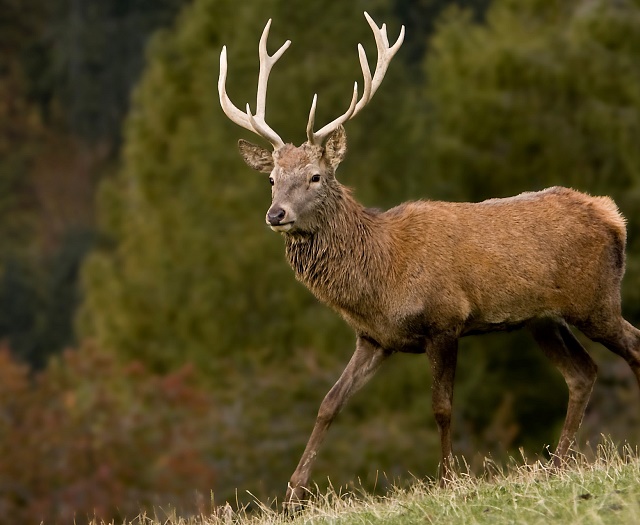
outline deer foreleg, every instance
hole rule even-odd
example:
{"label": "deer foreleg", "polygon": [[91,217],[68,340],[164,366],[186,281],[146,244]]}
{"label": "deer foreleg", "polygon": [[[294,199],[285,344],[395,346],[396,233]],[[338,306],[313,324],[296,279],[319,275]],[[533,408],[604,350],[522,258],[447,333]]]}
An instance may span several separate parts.
{"label": "deer foreleg", "polygon": [[358,337],[355,352],[339,379],[325,397],[320,407],[315,425],[299,463],[290,480],[285,499],[285,505],[289,508],[295,507],[306,498],[309,476],[319,448],[332,422],[350,397],[372,377],[389,353],[368,340]]}

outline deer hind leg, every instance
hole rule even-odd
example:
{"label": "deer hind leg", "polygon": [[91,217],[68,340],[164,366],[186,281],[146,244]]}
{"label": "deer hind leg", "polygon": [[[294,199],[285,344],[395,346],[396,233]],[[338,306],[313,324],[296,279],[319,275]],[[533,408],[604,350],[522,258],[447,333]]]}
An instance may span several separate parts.
{"label": "deer hind leg", "polygon": [[577,325],[580,330],[588,337],[594,341],[602,344],[611,351],[620,356],[627,361],[634,374],[640,387],[640,331],[628,322],[620,315],[616,313],[609,318],[604,320],[600,317],[595,321],[592,319],[587,323]]}
{"label": "deer hind leg", "polygon": [[441,444],[440,485],[444,486],[452,477],[451,461],[452,451],[451,424],[452,406],[455,374],[457,361],[458,343],[457,338],[450,338],[429,342],[426,352],[430,362],[432,375],[432,407],[439,433]]}
{"label": "deer hind leg", "polygon": [[328,429],[335,418],[350,397],[358,390],[367,383],[390,353],[365,339],[358,337],[355,352],[339,379],[326,395],[320,407],[314,428],[299,463],[290,480],[285,499],[285,509],[293,513],[301,502],[306,499],[308,481],[315,458]]}
{"label": "deer hind leg", "polygon": [[573,441],[581,423],[597,374],[597,366],[563,320],[556,320],[546,319],[532,322],[528,327],[545,355],[549,358],[562,374],[568,387],[569,393],[569,400],[565,420],[555,453],[554,463],[559,466]]}

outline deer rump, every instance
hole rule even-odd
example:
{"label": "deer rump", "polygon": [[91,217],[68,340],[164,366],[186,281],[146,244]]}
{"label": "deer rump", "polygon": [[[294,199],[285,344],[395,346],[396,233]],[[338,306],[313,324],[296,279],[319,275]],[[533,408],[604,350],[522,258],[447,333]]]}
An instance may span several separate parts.
{"label": "deer rump", "polygon": [[[445,233],[435,246],[429,241],[422,250],[407,237],[405,243],[414,245],[408,252],[417,250],[416,255],[429,266],[427,284],[431,286],[430,297],[440,297],[437,317],[450,317],[445,324],[450,327],[456,317],[465,322],[460,334],[494,330],[501,326],[517,326],[529,319],[540,317],[561,317],[571,323],[585,320],[606,300],[619,300],[617,294],[624,269],[625,225],[612,200],[605,197],[592,197],[564,188],[552,188],[538,193],[527,193],[511,198],[490,200],[475,204],[435,203],[415,204],[416,212],[421,208],[432,208],[433,212],[422,215],[437,216],[418,228],[423,232],[434,229]],[[408,289],[419,287],[419,283],[408,282]],[[417,224],[422,220],[416,215]]]}

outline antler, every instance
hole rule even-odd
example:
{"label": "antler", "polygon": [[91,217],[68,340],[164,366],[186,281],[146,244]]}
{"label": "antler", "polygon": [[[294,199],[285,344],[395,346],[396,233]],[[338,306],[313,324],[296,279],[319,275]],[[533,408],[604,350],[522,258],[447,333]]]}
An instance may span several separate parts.
{"label": "antler", "polygon": [[348,109],[345,113],[316,132],[313,131],[317,99],[317,93],[313,99],[307,129],[308,142],[321,146],[327,136],[345,122],[355,116],[369,101],[377,90],[381,83],[391,60],[403,42],[405,29],[402,25],[399,37],[393,46],[389,46],[385,23],[379,28],[367,12],[363,12],[373,32],[376,43],[378,55],[375,73],[372,79],[365,51],[362,45],[358,43],[358,52],[364,80],[364,88],[362,98],[357,103],[357,81],[354,85],[354,91],[351,103]]}
{"label": "antler", "polygon": [[277,133],[267,124],[265,120],[267,85],[270,72],[272,67],[291,44],[290,40],[286,41],[274,55],[270,56],[267,51],[266,45],[272,19],[269,19],[263,31],[259,45],[259,51],[260,67],[257,91],[256,114],[252,114],[248,103],[246,107],[246,113],[238,109],[230,100],[226,92],[227,60],[226,46],[223,46],[220,57],[220,74],[218,84],[218,88],[221,106],[224,112],[230,120],[248,130],[260,135],[271,143],[275,150],[285,144]]}

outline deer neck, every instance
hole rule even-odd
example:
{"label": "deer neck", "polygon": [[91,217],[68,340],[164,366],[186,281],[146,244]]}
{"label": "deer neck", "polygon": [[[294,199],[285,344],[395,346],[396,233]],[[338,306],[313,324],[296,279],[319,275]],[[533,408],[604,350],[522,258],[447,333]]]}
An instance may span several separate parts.
{"label": "deer neck", "polygon": [[355,316],[376,301],[377,283],[384,279],[389,255],[385,251],[385,236],[384,227],[378,212],[366,209],[354,199],[347,188],[339,185],[320,213],[320,227],[313,233],[286,235],[286,252],[287,258],[295,273],[297,279],[307,286],[317,298],[342,312]]}

